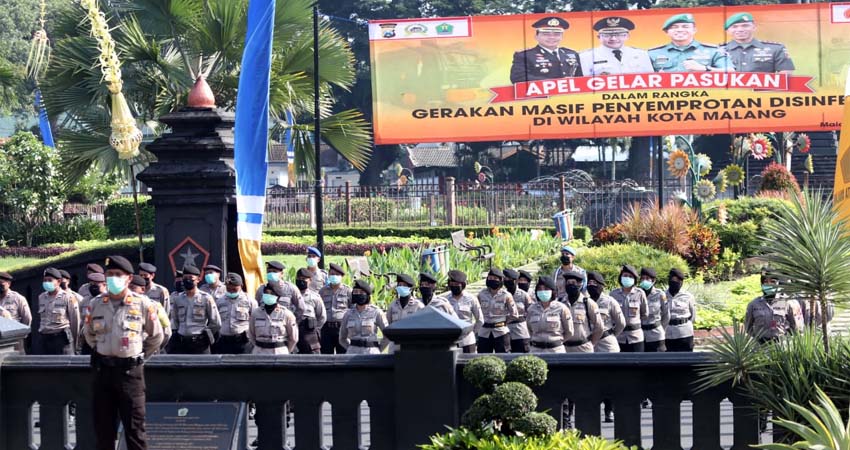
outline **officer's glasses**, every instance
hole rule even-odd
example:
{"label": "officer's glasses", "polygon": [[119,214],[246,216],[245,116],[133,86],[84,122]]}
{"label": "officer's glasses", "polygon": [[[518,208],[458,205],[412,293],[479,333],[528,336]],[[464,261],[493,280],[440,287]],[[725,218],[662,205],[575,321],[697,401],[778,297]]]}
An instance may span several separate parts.
{"label": "officer's glasses", "polygon": [[599,37],[603,39],[611,39],[616,38],[621,39],[625,38],[629,36],[629,34],[625,32],[621,32],[619,33],[599,33]]}

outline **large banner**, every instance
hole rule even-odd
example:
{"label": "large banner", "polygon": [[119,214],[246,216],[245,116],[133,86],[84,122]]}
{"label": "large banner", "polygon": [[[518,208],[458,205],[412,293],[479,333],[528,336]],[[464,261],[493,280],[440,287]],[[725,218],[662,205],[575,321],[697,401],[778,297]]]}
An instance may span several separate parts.
{"label": "large banner", "polygon": [[374,136],[377,144],[432,142],[580,138],[680,134],[712,134],[769,131],[835,130],[840,127],[844,100],[843,89],[850,59],[850,3],[813,4],[620,11],[373,21],[369,25],[374,106]]}

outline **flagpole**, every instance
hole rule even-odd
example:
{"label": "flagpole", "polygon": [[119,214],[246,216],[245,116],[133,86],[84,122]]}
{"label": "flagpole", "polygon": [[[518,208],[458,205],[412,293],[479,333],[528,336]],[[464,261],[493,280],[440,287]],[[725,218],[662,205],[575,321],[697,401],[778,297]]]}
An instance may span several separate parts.
{"label": "flagpole", "polygon": [[318,2],[313,6],[313,57],[314,69],[313,76],[314,98],[314,137],[315,159],[314,177],[315,187],[316,228],[317,236],[317,247],[321,254],[319,264],[319,268],[324,269],[324,240],[323,207],[321,177],[321,163],[320,154],[321,150],[320,119],[319,48],[319,15]]}

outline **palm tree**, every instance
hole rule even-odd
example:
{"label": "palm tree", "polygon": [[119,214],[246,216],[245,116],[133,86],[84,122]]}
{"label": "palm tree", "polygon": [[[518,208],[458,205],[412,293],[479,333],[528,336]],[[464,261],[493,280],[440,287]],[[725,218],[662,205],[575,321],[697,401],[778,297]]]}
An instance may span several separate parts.
{"label": "palm tree", "polygon": [[[124,91],[133,113],[150,138],[164,131],[157,118],[184,105],[196,78],[203,75],[212,87],[219,107],[234,109],[247,19],[247,0],[115,0],[100,3],[110,22],[122,65]],[[140,156],[128,162],[121,160],[110,146],[109,92],[101,79],[96,42],[91,36],[83,9],[77,5],[59,14],[52,39],[55,45],[42,87],[48,113],[54,118],[61,118],[58,136],[67,183],[79,180],[93,164],[107,173],[118,171],[128,175],[132,164],[136,172],[154,158],[142,145]],[[277,0],[270,100],[270,111],[276,127],[292,127],[298,166],[308,177],[312,176],[313,158],[310,119],[313,115],[312,64],[312,0]],[[369,124],[363,120],[359,112],[351,110],[333,114],[333,89],[348,89],[354,82],[353,55],[346,40],[327,24],[320,27],[320,90],[322,137],[358,169],[365,168],[371,153]],[[281,120],[287,111],[292,111],[296,123],[290,125]]]}

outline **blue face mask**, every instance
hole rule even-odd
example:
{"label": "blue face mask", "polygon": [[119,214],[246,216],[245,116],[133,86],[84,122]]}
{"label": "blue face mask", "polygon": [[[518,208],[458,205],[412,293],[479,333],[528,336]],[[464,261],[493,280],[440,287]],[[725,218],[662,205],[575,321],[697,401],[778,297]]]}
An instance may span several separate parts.
{"label": "blue face mask", "polygon": [[239,297],[239,292],[227,292],[226,295],[228,298],[235,299]]}
{"label": "blue face mask", "polygon": [[209,273],[211,274],[206,274],[204,278],[205,282],[210,285],[215,284],[216,280],[216,278],[215,274],[213,274]]}
{"label": "blue face mask", "polygon": [[119,277],[107,277],[106,281],[107,283],[107,288],[109,292],[113,295],[117,295],[121,293],[125,288],[125,280]]}
{"label": "blue face mask", "polygon": [[648,290],[652,288],[653,284],[653,282],[649,280],[644,280],[640,282],[639,287],[644,290]]}
{"label": "blue face mask", "polygon": [[621,276],[620,281],[621,281],[621,285],[625,288],[629,288],[633,287],[635,283],[635,279],[631,277],[623,276]]}
{"label": "blue face mask", "polygon": [[264,304],[269,306],[274,305],[277,303],[277,297],[276,295],[264,293],[263,296],[262,300]]}
{"label": "blue face mask", "polygon": [[540,290],[535,292],[538,299],[542,302],[547,302],[551,301],[552,295],[552,291],[550,290]]}
{"label": "blue face mask", "polygon": [[278,272],[268,272],[267,275],[267,281],[272,282],[279,282],[280,278],[280,273]]}
{"label": "blue face mask", "polygon": [[330,285],[337,285],[341,284],[342,278],[342,276],[338,275],[329,275],[328,280]]}
{"label": "blue face mask", "polygon": [[774,285],[766,284],[761,285],[762,291],[765,296],[775,296],[778,290],[778,286]]}
{"label": "blue face mask", "polygon": [[396,291],[399,297],[410,297],[412,288],[407,286],[396,286]]}
{"label": "blue face mask", "polygon": [[49,293],[51,293],[55,291],[56,290],[56,286],[54,282],[46,281],[44,281],[42,285],[44,290]]}
{"label": "blue face mask", "polygon": [[307,267],[311,267],[309,268],[316,267],[318,264],[318,258],[310,257],[309,256],[306,260]]}

